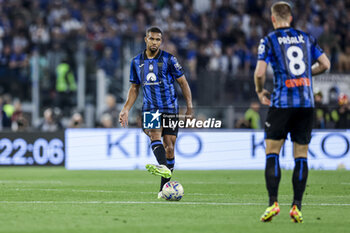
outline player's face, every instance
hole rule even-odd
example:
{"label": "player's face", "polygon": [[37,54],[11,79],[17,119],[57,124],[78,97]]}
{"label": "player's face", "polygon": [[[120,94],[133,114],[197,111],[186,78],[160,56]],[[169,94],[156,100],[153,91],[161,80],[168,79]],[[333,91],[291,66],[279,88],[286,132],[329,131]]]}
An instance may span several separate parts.
{"label": "player's face", "polygon": [[147,49],[154,53],[154,52],[158,51],[159,48],[162,42],[162,34],[160,33],[153,32],[149,32],[145,38],[145,41]]}

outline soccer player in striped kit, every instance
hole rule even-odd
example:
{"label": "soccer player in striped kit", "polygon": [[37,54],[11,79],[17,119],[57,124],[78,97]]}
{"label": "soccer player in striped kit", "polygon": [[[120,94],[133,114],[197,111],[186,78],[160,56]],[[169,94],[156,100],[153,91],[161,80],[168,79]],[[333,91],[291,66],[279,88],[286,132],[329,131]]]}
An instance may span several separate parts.
{"label": "soccer player in striped kit", "polygon": [[[273,4],[271,8],[271,20],[275,30],[261,40],[258,50],[258,61],[255,72],[254,77],[257,94],[261,103],[270,106],[265,124],[266,160],[265,175],[266,185],[269,197],[269,206],[261,217],[261,221],[266,222],[271,221],[273,217],[279,213],[280,209],[278,203],[278,188],[281,176],[279,161],[279,153],[289,132],[293,143],[295,165],[292,180],[294,195],[290,216],[293,222],[303,222],[301,207],[302,198],[305,188],[308,174],[307,153],[311,137],[314,103],[312,84],[312,75],[321,74],[330,68],[330,63],[328,59],[313,37],[304,32],[291,28],[292,16],[291,6],[285,2],[281,1]],[[264,87],[267,66],[269,62],[274,70],[274,89],[271,95]]]}
{"label": "soccer player in striped kit", "polygon": [[[119,116],[119,121],[123,127],[128,126],[128,113],[135,102],[139,93],[140,86],[142,87],[143,95],[143,105],[142,110],[144,118],[144,113],[153,112],[153,118],[160,117],[162,123],[164,118],[167,123],[178,120],[179,109],[175,87],[175,80],[179,85],[186,101],[187,107],[186,116],[192,117],[192,99],[191,92],[182,67],[173,55],[160,49],[162,41],[163,34],[160,28],[156,27],[147,28],[145,39],[146,49],[131,60],[130,79],[131,85],[126,102]],[[174,128],[161,126],[159,129],[153,128],[146,128],[143,123],[143,130],[149,137],[151,141],[151,147],[159,165],[147,164],[146,169],[153,174],[162,176],[161,180],[160,191],[157,198],[162,198],[162,188],[164,184],[170,180],[175,163],[174,156],[174,151],[178,130],[178,125]]]}

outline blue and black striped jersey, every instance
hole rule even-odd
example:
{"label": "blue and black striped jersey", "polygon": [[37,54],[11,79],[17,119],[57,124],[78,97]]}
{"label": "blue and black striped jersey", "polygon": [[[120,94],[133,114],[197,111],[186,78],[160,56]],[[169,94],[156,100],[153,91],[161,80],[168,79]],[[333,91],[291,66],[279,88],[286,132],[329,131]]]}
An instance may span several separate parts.
{"label": "blue and black striped jersey", "polygon": [[270,62],[274,72],[274,89],[271,95],[271,106],[279,108],[308,107],[314,107],[314,102],[312,86],[312,79],[311,66],[323,52],[321,48],[317,44],[316,40],[311,36],[301,31],[289,27],[287,28],[280,28],[272,32],[262,39],[261,40],[258,50],[258,60],[263,60],[268,63]]}
{"label": "blue and black striped jersey", "polygon": [[177,96],[174,84],[174,81],[184,75],[183,69],[174,56],[160,49],[158,53],[153,59],[148,59],[145,52],[139,54],[131,60],[130,82],[142,85],[143,93],[143,106],[142,111],[154,111],[158,110],[162,113],[178,113],[178,107]]}

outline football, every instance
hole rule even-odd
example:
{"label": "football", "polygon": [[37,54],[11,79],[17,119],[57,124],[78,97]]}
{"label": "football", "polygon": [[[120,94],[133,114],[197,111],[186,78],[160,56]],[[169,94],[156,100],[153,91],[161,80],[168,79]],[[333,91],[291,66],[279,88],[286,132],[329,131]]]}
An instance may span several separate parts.
{"label": "football", "polygon": [[184,194],[184,189],[182,185],[179,182],[175,181],[170,181],[165,184],[164,185],[162,189],[163,198],[170,201],[177,201],[181,200]]}

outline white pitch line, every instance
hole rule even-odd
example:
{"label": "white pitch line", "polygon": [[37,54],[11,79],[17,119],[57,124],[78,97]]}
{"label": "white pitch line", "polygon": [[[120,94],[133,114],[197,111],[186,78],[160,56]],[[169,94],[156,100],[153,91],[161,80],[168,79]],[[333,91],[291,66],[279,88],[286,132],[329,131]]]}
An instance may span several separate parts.
{"label": "white pitch line", "polygon": [[[93,193],[118,193],[137,194],[158,194],[158,192],[134,192],[118,190],[89,190],[63,189],[41,189],[29,188],[25,189],[19,188],[11,189],[11,190],[20,191],[36,191],[55,192],[74,192]],[[224,194],[220,193],[216,194],[198,193],[186,193],[186,195],[193,196],[219,196],[232,195],[230,194]]]}
{"label": "white pitch line", "polygon": [[[176,205],[205,205],[226,206],[266,206],[266,203],[229,203],[207,202],[168,202],[164,201],[156,202],[129,201],[0,201],[0,204],[158,204],[162,205],[166,204],[167,205],[171,204]],[[350,204],[348,203],[314,203],[308,204],[306,203],[302,205],[309,206],[350,206]],[[279,205],[286,206],[290,206],[290,203],[282,203]]]}
{"label": "white pitch line", "polygon": [[[56,180],[51,181],[41,180],[32,180],[34,181],[26,180],[0,180],[0,183],[5,183],[9,184],[13,183],[34,184],[69,184],[73,182],[65,182]],[[225,182],[210,182],[194,181],[190,181],[185,183],[188,185],[208,185],[212,184],[219,185],[225,185],[230,184],[234,185],[247,184],[260,184],[262,183],[256,182],[247,182],[249,183],[243,182],[229,182],[231,181]],[[148,181],[135,181],[134,184],[155,184],[158,182]],[[342,182],[341,185],[350,185],[350,183],[348,182]],[[126,183],[122,183],[120,184],[124,184]]]}
{"label": "white pitch line", "polygon": [[64,182],[60,181],[53,181],[37,180],[31,180],[33,181],[27,180],[0,180],[0,183],[9,183],[9,184],[13,183],[17,183],[34,184],[61,184]]}
{"label": "white pitch line", "polygon": [[206,181],[208,182],[196,181],[188,181],[190,182],[186,182],[186,184],[203,185],[208,185],[212,184],[219,185],[225,185],[230,184],[235,185],[246,184],[250,185],[248,184],[261,184],[261,182],[236,182],[232,181],[224,182],[218,182],[212,181],[214,182]]}
{"label": "white pitch line", "polygon": [[37,191],[54,192],[84,192],[101,193],[105,193],[120,192],[124,192],[122,191],[117,191],[99,190],[78,190],[58,189],[43,189],[37,188],[39,189],[31,188],[25,189],[17,188],[16,189],[12,189],[12,190],[19,191]]}
{"label": "white pitch line", "polygon": [[[18,184],[24,183],[22,184],[69,184],[73,182],[68,181],[62,182],[64,181],[52,180],[54,181],[40,180],[0,180],[0,183],[5,183],[9,184],[13,183]],[[230,184],[234,185],[247,184],[262,184],[258,182],[240,182],[230,181],[226,182],[208,181],[190,181],[185,183],[188,185],[209,185],[213,184],[218,185],[225,185]],[[155,184],[158,182],[152,181],[133,181],[134,184]],[[350,184],[350,183],[341,183],[344,184]],[[124,184],[126,183],[122,183],[120,184]]]}
{"label": "white pitch line", "polygon": [[[34,191],[55,192],[72,192],[93,193],[116,193],[135,194],[158,194],[158,192],[135,192],[119,190],[87,190],[67,189],[51,189],[31,188],[17,188],[13,189],[9,189],[7,190],[24,191]],[[222,194],[224,193],[185,193],[186,196],[231,196],[232,194],[233,193]],[[330,197],[334,198],[348,198],[349,196],[340,195],[336,195]],[[289,195],[281,195],[279,196],[284,196],[289,197]],[[307,196],[318,196],[316,195],[310,195],[310,194]]]}

